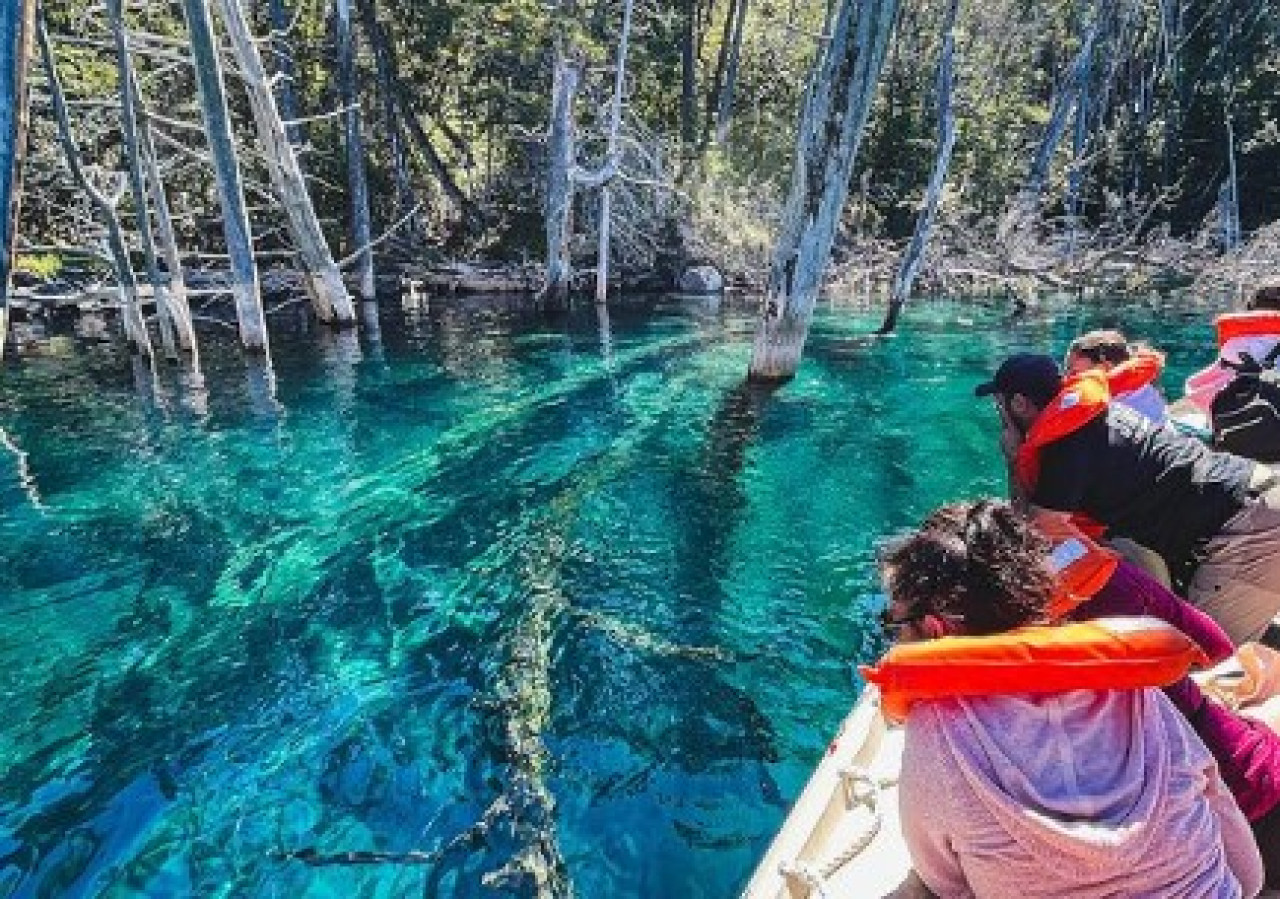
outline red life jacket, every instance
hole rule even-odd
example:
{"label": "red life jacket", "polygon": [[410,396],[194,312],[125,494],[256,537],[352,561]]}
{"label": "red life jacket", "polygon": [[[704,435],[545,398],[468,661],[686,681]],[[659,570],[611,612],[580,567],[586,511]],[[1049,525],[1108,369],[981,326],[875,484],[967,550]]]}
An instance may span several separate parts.
{"label": "red life jacket", "polygon": [[1248,336],[1280,336],[1280,311],[1266,310],[1222,314],[1215,321],[1217,344],[1220,349],[1231,339]]}

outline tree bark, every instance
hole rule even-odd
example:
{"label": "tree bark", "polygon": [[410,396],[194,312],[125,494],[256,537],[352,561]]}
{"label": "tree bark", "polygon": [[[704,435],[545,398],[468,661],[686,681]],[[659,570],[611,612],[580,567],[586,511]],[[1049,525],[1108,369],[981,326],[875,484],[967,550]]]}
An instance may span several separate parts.
{"label": "tree bark", "polygon": [[[232,286],[242,345],[251,352],[268,353],[268,337],[261,300],[260,287],[235,144],[228,112],[222,71],[214,39],[213,27],[207,0],[182,0],[190,36],[191,50],[208,142],[213,159],[223,216],[223,226],[232,273]],[[238,16],[242,16],[237,0],[223,0],[224,8],[232,6]]]}
{"label": "tree bark", "polygon": [[578,62],[569,58],[561,45],[556,50],[551,119],[547,150],[548,160],[545,215],[546,247],[547,256],[545,280],[538,299],[545,309],[567,309],[572,277],[570,246],[574,185],[572,174],[575,158],[575,144],[573,106],[580,75]]}
{"label": "tree bark", "polygon": [[681,51],[681,72],[680,133],[684,149],[683,154],[686,158],[695,145],[696,135],[696,35],[697,29],[696,0],[684,0],[683,4]]}
{"label": "tree bark", "polygon": [[[378,20],[375,0],[358,0],[358,8],[365,33],[375,60],[379,95],[382,103],[383,120],[396,193],[397,219],[409,214],[417,205],[409,175],[408,158],[397,105],[397,94],[394,73],[392,66],[393,59],[390,36],[382,23]],[[409,234],[415,238],[419,232],[416,215],[410,215],[407,225]]]}
{"label": "tree bark", "polygon": [[1093,19],[1085,28],[1080,47],[1055,95],[1049,120],[1023,186],[1015,199],[1013,206],[1001,224],[1000,233],[1001,241],[1020,232],[1038,205],[1048,178],[1053,157],[1060,143],[1071,113],[1078,105],[1081,92],[1091,66],[1094,46],[1109,0],[1099,0]]}
{"label": "tree bark", "polygon": [[27,135],[28,96],[26,78],[31,53],[36,0],[10,0],[0,5],[0,359],[2,359],[8,330],[8,304],[21,193],[21,171]]}
{"label": "tree bark", "polygon": [[138,135],[139,147],[147,168],[147,180],[156,214],[156,231],[168,273],[168,286],[167,297],[179,347],[190,354],[193,373],[198,381],[200,377],[198,351],[185,283],[182,263],[158,158],[151,135],[149,122],[136,78],[131,71],[130,85],[138,115]]}
{"label": "tree bark", "polygon": [[729,129],[732,117],[733,99],[740,60],[745,21],[748,9],[748,0],[733,0],[733,5],[737,8],[737,12],[724,81],[719,94],[715,125],[715,144],[722,146],[727,143]]}
{"label": "tree bark", "polygon": [[[607,155],[610,161],[615,159],[622,112],[628,46],[633,5],[632,0],[624,0],[622,29],[619,37],[618,52],[607,142]],[[601,187],[601,196],[596,291],[596,301],[601,304],[606,303],[608,291],[611,213],[611,190],[607,183]]]}
{"label": "tree bark", "polygon": [[269,12],[272,31],[272,46],[274,67],[278,77],[278,103],[280,116],[284,119],[286,132],[291,143],[295,146],[305,143],[307,136],[305,124],[299,121],[301,117],[301,107],[297,100],[296,71],[288,33],[294,23],[284,0],[269,0]]}
{"label": "tree bark", "polygon": [[376,296],[372,248],[372,234],[368,187],[360,120],[359,95],[354,40],[351,27],[350,0],[335,0],[336,26],[336,45],[339,67],[339,94],[345,111],[343,116],[350,205],[351,235],[361,298],[371,302]]}
{"label": "tree bark", "polygon": [[959,0],[950,0],[944,26],[943,44],[940,53],[937,77],[939,139],[933,168],[922,206],[918,214],[912,239],[903,257],[892,288],[887,315],[878,333],[887,334],[894,330],[899,316],[909,297],[922,260],[936,215],[955,146],[958,128],[953,104],[955,77],[954,51],[955,47],[954,31],[959,7]]}
{"label": "tree bark", "polygon": [[289,139],[279,113],[265,68],[238,0],[217,0],[246,90],[274,192],[283,206],[291,238],[302,268],[307,291],[319,321],[345,327],[357,324],[354,305],[321,229],[294,146]]}
{"label": "tree bark", "polygon": [[152,350],[146,326],[141,314],[136,278],[115,206],[111,200],[89,179],[81,163],[79,150],[72,133],[67,106],[42,12],[36,19],[36,30],[49,90],[52,107],[65,160],[73,178],[99,213],[106,229],[108,246],[121,298],[121,313],[126,336],[133,348],[144,356],[151,357]]}
{"label": "tree bark", "polygon": [[160,271],[152,228],[138,137],[136,98],[133,88],[135,79],[123,19],[122,0],[106,0],[106,9],[114,44],[120,100],[121,129],[128,177],[134,200],[134,220],[148,278],[152,288],[158,326],[165,355],[171,359],[178,359],[176,325],[171,310],[167,284]]}
{"label": "tree bark", "polygon": [[759,381],[785,381],[795,376],[811,319],[814,303],[828,264],[837,226],[848,194],[850,178],[873,99],[897,9],[897,0],[849,0],[840,4],[829,41],[816,62],[802,112],[790,187],[755,337],[748,378]]}

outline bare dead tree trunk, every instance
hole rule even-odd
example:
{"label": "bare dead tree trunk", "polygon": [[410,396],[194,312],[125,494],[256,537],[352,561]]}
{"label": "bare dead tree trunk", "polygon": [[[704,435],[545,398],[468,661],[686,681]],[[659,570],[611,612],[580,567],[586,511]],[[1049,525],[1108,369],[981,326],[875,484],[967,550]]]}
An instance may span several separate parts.
{"label": "bare dead tree trunk", "polygon": [[1241,241],[1239,203],[1236,157],[1236,146],[1233,114],[1229,105],[1225,112],[1225,120],[1227,143],[1228,175],[1220,191],[1223,246],[1228,251],[1238,248]]}
{"label": "bare dead tree trunk", "polygon": [[[242,345],[251,352],[268,353],[268,337],[261,300],[260,286],[234,139],[228,112],[222,70],[214,39],[213,26],[207,0],[183,0],[201,106],[214,167],[223,216],[223,226],[232,273],[232,288]],[[223,0],[224,10],[229,6],[242,18],[238,0]]]}
{"label": "bare dead tree trunk", "polygon": [[121,299],[121,315],[127,339],[136,351],[148,357],[152,355],[150,340],[141,312],[135,275],[115,205],[88,177],[81,162],[79,150],[72,133],[68,110],[42,11],[36,21],[36,30],[58,133],[65,160],[73,178],[102,218],[107,234],[108,246]]}
{"label": "bare dead tree trunk", "polygon": [[21,193],[21,171],[27,134],[28,96],[26,77],[31,54],[36,0],[11,0],[0,5],[0,359],[3,357],[8,328],[8,304]]}
{"label": "bare dead tree trunk", "polygon": [[572,171],[575,160],[575,144],[573,106],[580,75],[579,63],[569,58],[562,45],[558,45],[556,50],[551,119],[547,148],[548,166],[545,217],[547,256],[545,280],[538,299],[544,308],[565,308],[568,304],[572,275],[570,252],[571,223],[574,186]]}
{"label": "bare dead tree trunk", "polygon": [[1077,107],[1082,88],[1088,76],[1092,60],[1094,44],[1110,0],[1098,0],[1097,8],[1082,37],[1081,45],[1054,97],[1050,118],[1024,183],[999,229],[1002,241],[1019,232],[1037,208],[1049,175],[1053,157],[1060,143],[1072,111]]}
{"label": "bare dead tree trunk", "polygon": [[722,146],[727,143],[729,129],[732,118],[733,99],[739,67],[745,22],[748,9],[748,0],[731,0],[737,11],[724,81],[719,93],[715,125],[715,142]]}
{"label": "bare dead tree trunk", "polygon": [[943,41],[938,65],[937,80],[939,136],[934,165],[922,206],[918,214],[912,239],[905,252],[893,285],[886,317],[879,330],[883,334],[892,333],[902,310],[908,300],[924,254],[942,194],[957,137],[957,123],[953,105],[955,74],[954,52],[955,48],[954,30],[959,8],[959,0],[950,0],[944,25]]}
{"label": "bare dead tree trunk", "polygon": [[344,125],[351,221],[351,235],[361,298],[367,301],[374,301],[376,294],[372,248],[372,233],[364,145],[361,131],[358,84],[354,40],[351,25],[350,0],[335,0],[337,53],[339,65],[339,92],[344,111]]}
{"label": "bare dead tree trunk", "polygon": [[741,0],[728,0],[720,45],[710,87],[707,93],[701,136],[701,148],[704,149],[710,142],[720,99],[731,46],[735,29],[735,20]]}
{"label": "bare dead tree trunk", "polygon": [[[631,0],[624,0],[622,29],[619,37],[618,52],[607,142],[607,155],[612,159],[617,155],[617,144],[621,121],[628,46],[633,4]],[[611,188],[606,184],[601,188],[601,198],[596,289],[596,301],[603,304],[607,301],[609,268],[611,210]]]}
{"label": "bare dead tree trunk", "polygon": [[306,141],[306,125],[299,121],[301,117],[300,106],[297,99],[296,69],[291,48],[289,32],[293,24],[290,12],[283,0],[269,0],[269,12],[272,31],[272,52],[275,71],[278,76],[278,100],[279,112],[285,123],[286,132],[291,143],[297,147]]}
{"label": "bare dead tree trunk", "polygon": [[358,8],[365,33],[375,60],[379,95],[381,100],[385,133],[396,192],[397,219],[408,214],[407,230],[415,239],[419,232],[416,215],[410,214],[417,204],[409,175],[408,158],[398,112],[395,80],[392,64],[391,38],[383,24],[378,20],[375,0],[358,0]]}
{"label": "bare dead tree trunk", "polygon": [[274,192],[283,206],[292,242],[298,255],[310,299],[319,321],[343,327],[356,325],[356,316],[353,302],[321,229],[294,146],[289,139],[280,115],[262,59],[238,0],[218,0],[219,7],[246,90]]}
{"label": "bare dead tree trunk", "polygon": [[680,134],[683,147],[682,155],[686,157],[694,147],[696,138],[696,41],[697,27],[696,0],[683,0],[682,7],[681,68]]}
{"label": "bare dead tree trunk", "polygon": [[191,355],[192,370],[198,382],[200,375],[200,365],[181,258],[176,238],[176,234],[156,151],[152,139],[145,108],[135,77],[131,84],[138,112],[138,134],[140,149],[147,168],[147,180],[156,214],[156,232],[169,276],[167,297],[179,347]]}
{"label": "bare dead tree trunk", "polygon": [[171,359],[179,358],[175,323],[171,311],[167,284],[160,271],[152,228],[137,132],[136,96],[133,89],[134,75],[126,34],[121,0],[107,0],[106,9],[114,44],[120,101],[121,128],[130,187],[134,200],[134,220],[148,278],[152,288],[158,326],[165,355]]}
{"label": "bare dead tree trunk", "polygon": [[848,193],[850,179],[882,67],[897,8],[897,0],[847,0],[839,5],[830,39],[815,64],[800,123],[790,191],[786,203],[754,343],[748,378],[757,381],[785,381],[795,376],[818,292],[829,261],[835,233]]}
{"label": "bare dead tree trunk", "polygon": [[397,108],[402,122],[446,195],[463,216],[465,222],[475,224],[483,221],[481,211],[459,186],[423,128],[410,104],[405,100],[407,92],[403,84],[397,80]]}

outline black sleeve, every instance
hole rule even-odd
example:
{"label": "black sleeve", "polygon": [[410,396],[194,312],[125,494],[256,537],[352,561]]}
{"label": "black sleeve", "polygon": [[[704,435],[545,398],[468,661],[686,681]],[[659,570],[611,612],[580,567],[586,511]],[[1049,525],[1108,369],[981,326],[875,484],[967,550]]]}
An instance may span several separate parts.
{"label": "black sleeve", "polygon": [[1082,509],[1086,485],[1089,480],[1092,460],[1091,443],[1086,439],[1089,429],[1085,428],[1045,446],[1040,452],[1040,474],[1030,499],[1034,505],[1055,511],[1076,512]]}

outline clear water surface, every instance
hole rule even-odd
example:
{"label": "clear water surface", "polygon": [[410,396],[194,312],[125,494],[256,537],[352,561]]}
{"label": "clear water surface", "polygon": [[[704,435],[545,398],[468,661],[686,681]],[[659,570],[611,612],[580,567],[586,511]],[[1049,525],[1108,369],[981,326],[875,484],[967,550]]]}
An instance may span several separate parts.
{"label": "clear water surface", "polygon": [[748,311],[659,299],[550,319],[499,304],[439,302],[427,309],[384,308],[381,341],[312,331],[275,336],[276,397],[226,341],[205,348],[209,395],[137,389],[128,358],[115,349],[54,340],[41,355],[5,362],[0,384],[0,896],[124,896],[367,897],[434,896],[727,897],[739,890],[858,690],[851,667],[877,655],[875,546],[943,501],[1003,490],[993,411],[970,390],[1009,349],[1063,346],[1081,328],[1120,323],[1171,351],[1171,387],[1210,351],[1204,315],[1157,308],[1058,310],[1010,323],[999,308],[946,303],[915,306],[897,338],[867,338],[878,318],[834,307],[820,310],[799,378],[771,395],[742,388],[753,322]]}

